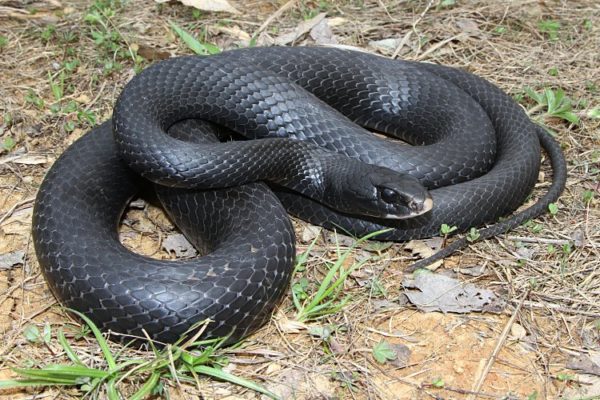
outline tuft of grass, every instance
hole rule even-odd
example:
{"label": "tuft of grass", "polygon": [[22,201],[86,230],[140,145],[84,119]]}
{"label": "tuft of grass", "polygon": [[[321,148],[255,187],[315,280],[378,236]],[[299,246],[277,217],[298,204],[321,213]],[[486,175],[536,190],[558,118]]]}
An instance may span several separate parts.
{"label": "tuft of grass", "polygon": [[6,151],[10,151],[16,146],[16,142],[15,141],[11,136],[6,136],[8,137],[3,138],[2,145],[2,149],[4,149]]}
{"label": "tuft of grass", "polygon": [[443,379],[444,378],[436,378],[431,382],[432,387],[436,388],[440,388],[440,389],[445,387],[445,383]]}
{"label": "tuft of grass", "polygon": [[[345,280],[352,273],[370,260],[369,258],[354,263],[346,268],[346,261],[356,247],[362,243],[389,230],[383,230],[371,233],[359,239],[349,248],[342,252],[338,245],[336,250],[337,256],[336,261],[324,261],[328,271],[315,292],[310,294],[309,283],[305,278],[300,278],[298,282],[292,285],[292,300],[296,310],[295,320],[302,323],[316,320],[340,311],[351,299],[351,295],[342,296]],[[307,250],[297,258],[293,276],[297,276],[306,269],[306,261],[318,237],[309,245]]]}
{"label": "tuft of grass", "polygon": [[559,39],[558,33],[561,27],[560,22],[553,20],[542,20],[538,22],[538,27],[539,31],[545,34],[551,41],[555,41]]}
{"label": "tuft of grass", "polygon": [[580,118],[573,110],[573,102],[570,98],[566,97],[564,91],[561,89],[554,90],[546,87],[541,94],[528,87],[525,90],[525,94],[538,104],[527,112],[531,115],[537,116],[537,119],[542,121],[547,118],[557,118],[571,123],[577,125],[580,123]]}
{"label": "tuft of grass", "polygon": [[[135,358],[124,358],[123,351],[113,355],[106,340],[95,324],[86,316],[74,310],[69,310],[81,318],[93,334],[103,356],[105,366],[88,366],[72,347],[61,329],[57,331],[57,340],[71,362],[70,364],[53,364],[40,368],[13,368],[13,371],[20,375],[21,379],[0,380],[0,388],[66,386],[78,388],[82,393],[82,397],[101,398],[116,400],[123,398],[118,386],[124,382],[143,382],[135,392],[127,398],[134,400],[140,400],[150,396],[164,397],[164,387],[161,381],[166,380],[199,384],[199,376],[202,375],[241,386],[273,398],[277,396],[254,382],[234,375],[221,369],[227,363],[227,359],[218,350],[227,338],[197,341],[209,321],[204,321],[191,329],[198,331],[189,339],[179,341],[160,350],[155,347],[153,341],[148,341],[155,357]],[[36,327],[26,329],[25,334],[29,342],[49,344],[51,338],[51,328],[47,324],[41,333]]]}
{"label": "tuft of grass", "polygon": [[61,71],[58,75],[58,77],[54,76],[54,78],[50,72],[48,72],[48,76],[49,82],[54,99],[58,102],[63,98],[64,94],[65,76],[65,72]]}
{"label": "tuft of grass", "polygon": [[116,23],[113,22],[118,10],[122,7],[121,1],[105,0],[96,0],[92,4],[85,16],[84,20],[89,26],[89,35],[99,50],[100,55],[98,60],[103,67],[103,75],[109,75],[116,71],[120,71],[123,67],[122,63],[128,59],[132,60],[136,71],[141,69],[142,58],[136,55],[119,30]]}
{"label": "tuft of grass", "polygon": [[321,13],[330,11],[334,5],[332,1],[320,0],[311,2],[301,1],[299,5],[301,16],[303,20],[309,20]]}

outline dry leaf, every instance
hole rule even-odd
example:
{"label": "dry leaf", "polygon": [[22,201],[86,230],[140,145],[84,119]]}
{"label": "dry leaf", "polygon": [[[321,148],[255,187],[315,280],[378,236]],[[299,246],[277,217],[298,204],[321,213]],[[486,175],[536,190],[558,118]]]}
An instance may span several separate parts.
{"label": "dry leaf", "polygon": [[[275,379],[271,379],[271,383],[266,385],[266,389],[278,396],[277,398],[286,399],[294,398],[305,384],[305,377],[300,373],[291,369],[285,369],[282,373],[277,375]],[[272,398],[264,395],[260,398],[266,400]]]}
{"label": "dry leaf", "polygon": [[[200,10],[212,12],[225,12],[237,14],[241,12],[236,9],[226,0],[179,0],[182,4],[196,8]],[[154,0],[158,3],[164,3],[170,0]]]}
{"label": "dry leaf", "polygon": [[401,38],[389,38],[375,41],[369,41],[368,45],[378,50],[385,52],[393,52],[400,44],[402,40]]}
{"label": "dry leaf", "polygon": [[402,344],[391,343],[390,345],[396,354],[396,358],[389,363],[398,368],[406,368],[409,364],[410,357],[412,352],[406,345]]}
{"label": "dry leaf", "polygon": [[514,323],[511,327],[511,334],[512,338],[516,340],[520,340],[526,337],[527,333],[524,327],[517,323]]}
{"label": "dry leaf", "polygon": [[269,362],[265,372],[266,377],[267,376],[269,376],[273,374],[282,370],[283,368],[281,365],[275,362]]}
{"label": "dry leaf", "polygon": [[305,34],[322,21],[325,17],[326,13],[321,13],[309,20],[304,21],[300,22],[296,28],[291,32],[284,34],[280,36],[275,39],[275,44],[280,45],[286,45],[296,41]]}
{"label": "dry leaf", "polygon": [[226,26],[213,26],[209,29],[218,33],[223,33],[233,38],[244,41],[251,41],[251,35],[241,29],[237,26],[230,27]]}
{"label": "dry leaf", "polygon": [[396,309],[399,307],[398,303],[393,302],[386,299],[381,299],[383,300],[373,300],[372,303],[373,308],[375,312],[391,309]]}
{"label": "dry leaf", "polygon": [[318,44],[324,45],[329,44],[337,44],[338,42],[330,28],[328,23],[328,19],[324,18],[310,30],[310,35],[313,40]]}
{"label": "dry leaf", "polygon": [[341,17],[334,17],[332,18],[328,18],[328,24],[330,27],[334,27],[341,26],[348,22],[349,21],[345,18]]}
{"label": "dry leaf", "polygon": [[600,377],[589,375],[579,374],[577,378],[577,384],[570,387],[566,387],[565,391],[561,393],[561,399],[583,399],[596,400],[598,395],[600,392]]}
{"label": "dry leaf", "polygon": [[478,25],[474,20],[466,18],[462,18],[462,19],[457,20],[456,24],[461,31],[471,36],[481,36],[482,33]]}
{"label": "dry leaf", "polygon": [[583,230],[579,229],[574,231],[571,235],[571,239],[573,239],[575,247],[583,247],[585,244],[585,234]]}
{"label": "dry leaf", "polygon": [[277,323],[281,331],[285,333],[298,333],[302,331],[308,330],[309,327],[304,323],[288,319],[286,317],[282,317]]}
{"label": "dry leaf", "polygon": [[346,353],[346,351],[345,347],[334,338],[329,339],[329,346],[331,350],[334,354],[341,354]]}
{"label": "dry leaf", "polygon": [[[439,237],[434,237],[434,238],[423,240],[412,240],[405,244],[405,249],[411,251],[412,256],[419,256],[423,258],[427,258],[432,256],[438,252],[443,242],[443,239]],[[427,266],[427,269],[434,270],[441,266],[444,260],[439,260]]]}
{"label": "dry leaf", "polygon": [[45,154],[26,153],[24,154],[7,156],[0,159],[0,164],[11,163],[19,164],[34,165],[45,164],[53,162],[54,158],[50,156]]}
{"label": "dry leaf", "polygon": [[198,254],[196,250],[183,234],[178,233],[174,233],[167,236],[162,243],[162,247],[169,253],[173,253],[179,258],[190,258],[195,256]]}
{"label": "dry leaf", "polygon": [[486,274],[486,267],[482,265],[483,266],[477,266],[461,268],[458,268],[457,271],[458,272],[464,275],[474,276],[476,277],[481,276]]}
{"label": "dry leaf", "polygon": [[15,251],[3,254],[0,255],[0,270],[5,270],[10,269],[17,265],[25,263],[24,262],[25,251],[19,250],[20,251]]}
{"label": "dry leaf", "polygon": [[303,231],[302,230],[301,241],[304,243],[309,243],[313,241],[320,233],[321,232],[321,228],[313,225],[305,225]]}
{"label": "dry leaf", "polygon": [[15,210],[11,215],[11,216],[4,220],[1,224],[3,232],[8,235],[17,235],[28,236],[31,232],[31,220],[32,216],[33,206],[29,206],[22,209]]}
{"label": "dry leaf", "polygon": [[592,352],[591,357],[582,354],[581,356],[574,357],[567,362],[566,367],[570,369],[582,372],[586,374],[595,375],[600,376],[600,353],[594,354]]}
{"label": "dry leaf", "polygon": [[405,293],[409,300],[419,309],[426,312],[439,311],[446,312],[465,313],[475,311],[499,312],[505,307],[505,303],[498,298],[493,291],[485,289],[479,288],[471,284],[466,284],[458,280],[442,275],[426,271],[415,274],[414,278],[407,278],[401,283],[405,289]]}
{"label": "dry leaf", "polygon": [[536,252],[536,248],[524,246],[519,248],[516,251],[517,255],[523,259],[527,260],[531,260],[535,254]]}
{"label": "dry leaf", "polygon": [[166,59],[170,57],[170,52],[163,51],[154,47],[143,44],[138,44],[139,47],[137,52],[140,56],[149,61],[153,61],[162,60]]}

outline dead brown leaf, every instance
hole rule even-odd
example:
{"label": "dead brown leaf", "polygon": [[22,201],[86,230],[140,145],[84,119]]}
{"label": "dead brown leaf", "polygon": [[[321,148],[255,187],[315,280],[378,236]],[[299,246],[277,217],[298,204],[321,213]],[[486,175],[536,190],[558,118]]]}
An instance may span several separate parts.
{"label": "dead brown leaf", "polygon": [[[236,14],[241,13],[235,8],[226,0],[178,0],[184,5],[193,7],[200,10],[212,12],[224,12]],[[164,3],[170,0],[154,0],[158,3]]]}

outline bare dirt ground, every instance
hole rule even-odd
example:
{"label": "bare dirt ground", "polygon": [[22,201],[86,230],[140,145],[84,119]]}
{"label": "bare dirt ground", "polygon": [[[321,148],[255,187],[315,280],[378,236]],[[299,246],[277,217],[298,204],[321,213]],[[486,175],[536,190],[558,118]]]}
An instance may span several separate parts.
{"label": "bare dirt ground", "polygon": [[[416,258],[402,243],[377,250],[363,246],[355,251],[354,258],[376,255],[345,282],[352,301],[341,311],[311,326],[329,328],[333,334],[325,338],[288,329],[295,310],[288,295],[267,326],[228,353],[228,371],[255,381],[284,398],[313,399],[478,399],[591,399],[600,396],[600,360],[600,213],[598,209],[600,162],[600,119],[595,119],[592,110],[600,105],[600,6],[594,1],[390,1],[386,0],[322,1],[230,1],[240,12],[236,14],[201,11],[175,3],[158,4],[152,1],[74,2],[63,0],[30,1],[0,0],[0,257],[0,380],[17,376],[11,369],[69,362],[55,339],[46,345],[29,342],[23,334],[27,326],[50,324],[53,336],[59,326],[78,323],[59,308],[41,276],[31,241],[31,212],[38,185],[59,154],[92,126],[108,118],[121,88],[139,69],[160,58],[190,53],[189,49],[173,32],[168,22],[175,22],[203,41],[225,49],[248,45],[253,36],[258,44],[302,45],[334,41],[392,57],[441,63],[467,69],[494,82],[517,99],[530,114],[555,132],[568,158],[569,182],[554,215],[546,215],[504,236],[476,244],[449,259],[438,269],[461,281],[494,291],[507,302],[502,312],[458,314],[420,311],[404,297],[403,268]],[[171,258],[161,242],[173,229],[161,211],[149,206],[129,210],[121,233],[127,246],[154,257]],[[252,399],[262,396],[235,385],[203,378],[196,384],[164,382],[165,392],[173,399],[203,398]],[[527,86],[537,92],[562,89],[579,121],[575,124],[550,114],[526,94]],[[336,258],[329,232],[317,240],[304,274],[311,286],[323,277],[323,260]],[[85,392],[56,388],[0,391],[1,398],[81,398]],[[72,338],[73,347],[91,364],[102,363],[95,341]],[[398,360],[381,364],[373,358],[372,348],[383,340],[398,349]],[[95,4],[108,4],[115,15],[103,15],[103,25],[86,19]],[[305,223],[296,220],[300,252],[316,236]],[[550,184],[551,172],[545,167],[532,201]],[[121,385],[125,396],[141,383],[125,380]],[[311,29],[322,17],[331,31]]]}

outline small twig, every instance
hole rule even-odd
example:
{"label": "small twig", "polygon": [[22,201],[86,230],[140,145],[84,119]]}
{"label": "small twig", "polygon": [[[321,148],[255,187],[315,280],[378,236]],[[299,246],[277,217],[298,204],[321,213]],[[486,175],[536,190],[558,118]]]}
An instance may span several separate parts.
{"label": "small twig", "polygon": [[572,240],[562,239],[558,239],[540,238],[532,237],[512,236],[508,236],[507,239],[512,240],[528,243],[534,243],[553,244],[560,245],[567,244],[572,242]]}
{"label": "small twig", "polygon": [[290,0],[282,6],[267,18],[259,28],[253,33],[252,37],[255,38],[271,24],[274,20],[279,18],[286,11],[294,6],[297,0]]}
{"label": "small twig", "polygon": [[397,58],[400,52],[404,46],[405,46],[413,32],[414,31],[410,30],[404,36],[396,48],[394,52],[391,57],[393,59]]}
{"label": "small twig", "polygon": [[592,312],[562,307],[551,303],[540,303],[531,301],[527,301],[524,303],[524,307],[529,308],[545,309],[552,310],[573,315],[578,315],[585,316],[593,318],[600,318],[600,313],[596,312]]}
{"label": "small twig", "polygon": [[383,8],[384,11],[390,19],[391,20],[395,22],[399,21],[393,17],[390,13],[387,7],[383,1],[382,0],[378,0],[379,5]]}
{"label": "small twig", "polygon": [[452,41],[460,38],[464,36],[463,32],[459,34],[455,35],[437,43],[429,48],[424,52],[417,57],[416,56],[416,60],[422,60],[426,58],[427,56],[440,48],[444,46],[448,43]]}
{"label": "small twig", "polygon": [[476,399],[481,388],[490,371],[492,366],[495,362],[497,357],[505,342],[508,336],[508,334],[516,319],[525,301],[529,294],[530,290],[528,290],[522,297],[511,317],[505,326],[497,342],[495,347],[478,379],[476,384],[472,391],[476,393],[472,395],[468,399]]}
{"label": "small twig", "polygon": [[6,220],[8,218],[20,207],[29,203],[33,202],[35,199],[35,197],[30,197],[15,204],[1,217],[0,218],[0,224]]}

